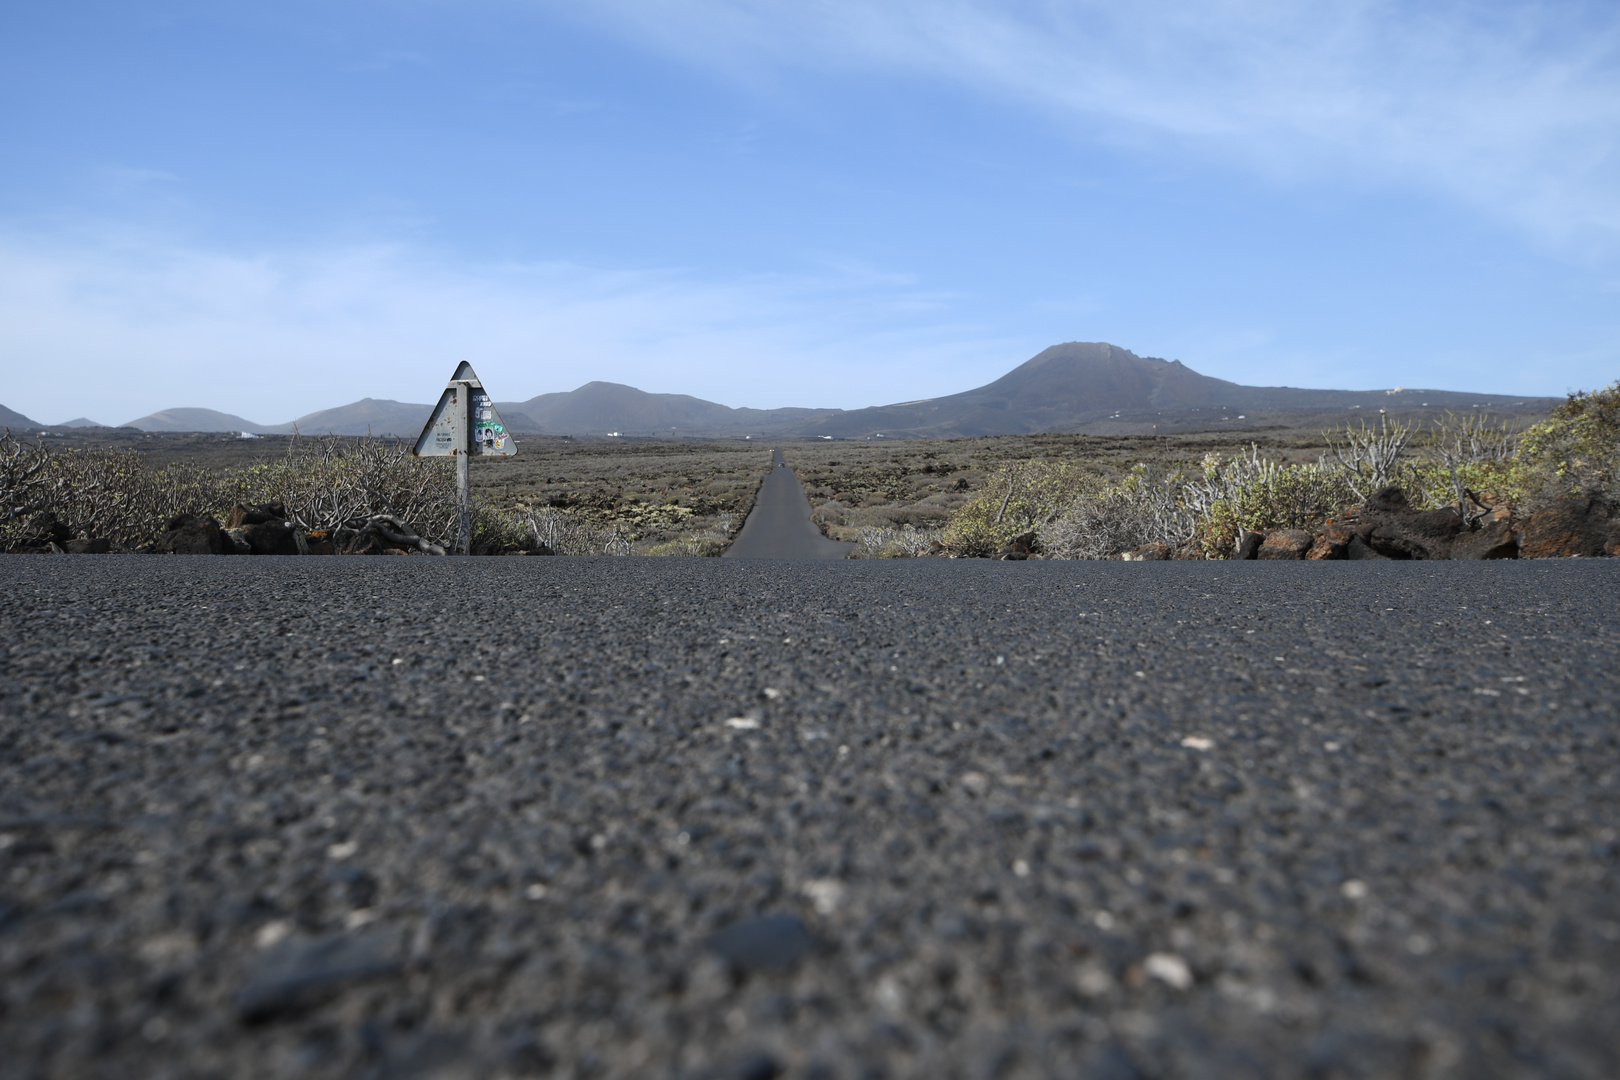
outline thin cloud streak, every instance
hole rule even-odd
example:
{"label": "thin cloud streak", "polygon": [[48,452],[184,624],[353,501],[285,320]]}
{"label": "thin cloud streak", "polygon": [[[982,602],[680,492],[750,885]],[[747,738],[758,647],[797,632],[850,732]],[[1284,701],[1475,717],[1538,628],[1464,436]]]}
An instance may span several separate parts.
{"label": "thin cloud streak", "polygon": [[0,233],[0,354],[14,359],[3,403],[47,423],[82,415],[117,424],[165,407],[202,405],[270,424],[367,396],[426,401],[458,359],[471,359],[500,398],[521,399],[602,379],[755,407],[798,405],[857,407],[912,397],[919,385],[950,393],[999,374],[1023,344],[996,340],[948,315],[947,298],[923,292],[904,276],[841,267],[818,277],[765,277],[717,283],[675,270],[614,271],[560,263],[460,266],[407,246],[386,244],[240,255],[130,233],[80,243]]}
{"label": "thin cloud streak", "polygon": [[583,16],[714,70],[749,79],[798,68],[897,71],[987,91],[1054,113],[1105,139],[1195,152],[1278,181],[1329,175],[1366,183],[1407,185],[1460,199],[1549,243],[1608,254],[1620,243],[1620,9],[1611,4],[1414,5],[1375,0],[1316,6],[1284,0],[1177,0],[1137,6],[1086,0],[1011,5],[985,0],[894,0],[878,5],[842,0],[789,4],[768,0],[603,0]]}

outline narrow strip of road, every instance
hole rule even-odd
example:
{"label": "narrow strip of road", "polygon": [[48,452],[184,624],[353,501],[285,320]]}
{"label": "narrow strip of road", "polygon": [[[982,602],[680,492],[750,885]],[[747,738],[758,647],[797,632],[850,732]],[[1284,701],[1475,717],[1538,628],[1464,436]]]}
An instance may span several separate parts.
{"label": "narrow strip of road", "polygon": [[725,557],[818,560],[846,558],[854,545],[827,539],[810,520],[811,507],[802,485],[787,464],[780,448],[772,450],[773,469],[762,487],[738,537],[725,553]]}

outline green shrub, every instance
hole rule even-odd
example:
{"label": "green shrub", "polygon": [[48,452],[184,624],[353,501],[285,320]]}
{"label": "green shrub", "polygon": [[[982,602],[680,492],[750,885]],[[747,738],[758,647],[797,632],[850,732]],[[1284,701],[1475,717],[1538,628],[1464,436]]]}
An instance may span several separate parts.
{"label": "green shrub", "polygon": [[1520,438],[1515,463],[1519,470],[1513,479],[1520,485],[1522,497],[1538,494],[1544,489],[1565,494],[1580,491],[1597,492],[1612,496],[1620,485],[1620,381],[1596,391],[1574,393],[1545,420],[1529,428]]}
{"label": "green shrub", "polygon": [[1011,539],[1052,522],[1070,505],[1079,492],[1098,483],[1095,475],[1074,462],[1033,460],[1002,464],[989,475],[981,488],[948,519],[939,540],[952,553],[971,556],[986,556],[994,553]]}
{"label": "green shrub", "polygon": [[[1198,519],[1192,536],[1201,555],[1224,559],[1244,532],[1280,529],[1313,529],[1346,507],[1360,501],[1355,490],[1356,475],[1348,469],[1320,462],[1308,464],[1282,464],[1262,458],[1257,447],[1228,459],[1211,454],[1202,461],[1202,477],[1189,483],[1182,498]],[[1371,477],[1365,472],[1359,478],[1365,486]]]}
{"label": "green shrub", "polygon": [[649,556],[688,557],[717,557],[724,553],[726,545],[724,539],[712,533],[696,533],[687,536],[674,539],[650,546],[642,553]]}

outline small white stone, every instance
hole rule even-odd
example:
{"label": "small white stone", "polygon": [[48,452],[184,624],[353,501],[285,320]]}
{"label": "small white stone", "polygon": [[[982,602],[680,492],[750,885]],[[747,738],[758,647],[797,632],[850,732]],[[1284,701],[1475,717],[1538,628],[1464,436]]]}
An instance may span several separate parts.
{"label": "small white stone", "polygon": [[405,663],[405,659],[396,657],[391,660],[391,665],[400,665]]}
{"label": "small white stone", "polygon": [[327,857],[333,860],[344,860],[354,855],[358,850],[357,842],[350,840],[331,845],[327,850]]}
{"label": "small white stone", "polygon": [[274,920],[261,926],[255,934],[255,945],[261,949],[272,947],[288,937],[292,930],[292,924],[287,920]]}
{"label": "small white stone", "polygon": [[345,918],[345,928],[349,930],[358,929],[376,920],[376,914],[371,908],[361,908],[350,911]]}
{"label": "small white stone", "polygon": [[138,950],[142,959],[157,964],[188,959],[195,954],[197,947],[196,939],[189,933],[181,931],[160,934],[146,940]]}
{"label": "small white stone", "polygon": [[1323,750],[1330,753],[1337,752],[1342,748],[1340,743],[1336,741],[1327,741],[1323,743]]}
{"label": "small white stone", "polygon": [[543,900],[547,895],[549,891],[546,885],[538,883],[532,883],[526,887],[524,894],[527,899],[533,901]]}
{"label": "small white stone", "polygon": [[1076,985],[1081,994],[1089,998],[1101,996],[1109,992],[1114,986],[1114,979],[1105,967],[1094,959],[1081,964],[1076,973]]}
{"label": "small white stone", "polygon": [[1098,928],[1106,931],[1112,929],[1115,925],[1116,921],[1113,915],[1107,911],[1097,911],[1093,917],[1093,922]]}
{"label": "small white stone", "polygon": [[1028,877],[1030,873],[1030,867],[1027,861],[1022,859],[1018,859],[1013,862],[1012,867],[1013,872],[1017,877],[1024,878]]}
{"label": "small white stone", "polygon": [[892,1014],[900,1013],[904,1006],[904,993],[897,980],[891,975],[884,975],[878,982],[874,990],[874,997],[878,1004],[886,1011]]}
{"label": "small white stone", "polygon": [[1202,736],[1190,735],[1183,737],[1180,741],[1180,746],[1200,751],[1207,751],[1213,748],[1214,740]]}
{"label": "small white stone", "polygon": [[738,730],[757,730],[760,726],[758,720],[749,717],[741,716],[727,718],[724,722],[725,726],[731,729]]}
{"label": "small white stone", "polygon": [[1160,980],[1178,991],[1184,991],[1190,988],[1193,981],[1191,972],[1185,961],[1174,953],[1156,953],[1150,955],[1144,962],[1143,969],[1148,976]]}
{"label": "small white stone", "polygon": [[1340,891],[1345,898],[1354,901],[1358,901],[1366,898],[1369,892],[1367,885],[1358,879],[1349,879],[1342,883]]}
{"label": "small white stone", "polygon": [[811,879],[803,885],[801,891],[810,901],[818,914],[829,915],[836,911],[843,901],[845,894],[845,887],[839,880],[828,878]]}
{"label": "small white stone", "polygon": [[781,690],[771,687],[767,687],[762,691],[766,698],[773,701],[780,699],[783,695]]}
{"label": "small white stone", "polygon": [[960,777],[960,782],[965,789],[975,796],[983,796],[989,789],[989,780],[982,772],[970,771]]}

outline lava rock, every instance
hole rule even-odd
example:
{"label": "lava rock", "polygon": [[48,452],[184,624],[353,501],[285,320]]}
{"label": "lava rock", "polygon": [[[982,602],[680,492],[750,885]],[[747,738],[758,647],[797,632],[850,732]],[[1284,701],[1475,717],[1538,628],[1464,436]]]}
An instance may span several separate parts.
{"label": "lava rock", "polygon": [[1173,559],[1174,551],[1169,545],[1158,542],[1152,542],[1141,546],[1124,556],[1124,561],[1167,561]]}
{"label": "lava rock", "polygon": [[1488,523],[1476,531],[1459,536],[1451,545],[1450,558],[1457,560],[1518,559],[1520,552],[1518,538],[1507,520],[1496,520]]}
{"label": "lava rock", "polygon": [[1011,538],[997,551],[997,557],[1004,560],[1024,560],[1040,551],[1038,539],[1034,530]]}
{"label": "lava rock", "polygon": [[1312,545],[1305,555],[1306,559],[1316,561],[1330,560],[1335,561],[1348,559],[1348,547],[1355,534],[1353,528],[1339,522],[1329,521],[1325,526],[1323,532],[1315,537]]}
{"label": "lava rock", "polygon": [[1405,493],[1399,487],[1389,486],[1379,490],[1365,504],[1356,534],[1364,544],[1388,559],[1432,560],[1449,558],[1451,541],[1466,529],[1466,523],[1455,509],[1447,507],[1421,512],[1413,511]]}
{"label": "lava rock", "polygon": [[226,539],[217,521],[211,517],[191,515],[179,515],[169,521],[164,535],[156,547],[159,552],[169,554],[224,554],[226,550]]}
{"label": "lava rock", "polygon": [[1284,529],[1268,533],[1259,548],[1256,557],[1263,560],[1297,560],[1304,559],[1314,542],[1313,534],[1299,530],[1290,530]]}
{"label": "lava rock", "polygon": [[728,926],[710,935],[705,944],[735,972],[742,973],[786,971],[815,945],[815,939],[798,917],[786,913],[761,916]]}
{"label": "lava rock", "polygon": [[1386,555],[1375,549],[1370,545],[1359,535],[1354,535],[1345,547],[1345,558],[1349,560],[1389,560],[1390,556]]}
{"label": "lava rock", "polygon": [[283,522],[275,521],[268,521],[260,523],[244,525],[241,530],[254,555],[299,555],[297,539],[292,528]]}
{"label": "lava rock", "polygon": [[261,1023],[300,1013],[329,999],[351,983],[392,975],[398,971],[399,935],[387,927],[356,934],[337,934],[319,938],[290,941],[273,947],[259,958],[246,983],[235,997],[238,1016],[246,1023]]}
{"label": "lava rock", "polygon": [[22,546],[46,548],[53,543],[60,545],[68,543],[73,538],[73,531],[69,525],[59,519],[53,512],[45,511],[36,515],[27,522],[22,531]]}
{"label": "lava rock", "polygon": [[225,522],[225,527],[232,529],[253,525],[285,522],[287,515],[284,504],[279,501],[274,501],[255,507],[247,507],[240,504],[234,505]]}
{"label": "lava rock", "polygon": [[1260,549],[1264,542],[1266,536],[1261,532],[1249,531],[1244,534],[1238,545],[1234,558],[1238,560],[1253,560],[1258,558]]}
{"label": "lava rock", "polygon": [[1562,500],[1535,512],[1523,523],[1520,539],[1520,555],[1525,558],[1600,557],[1608,554],[1607,547],[1611,539],[1611,519],[1614,508],[1604,501],[1594,497],[1576,497]]}
{"label": "lava rock", "polygon": [[83,539],[69,540],[61,545],[68,554],[105,554],[111,551],[111,540],[103,539]]}

